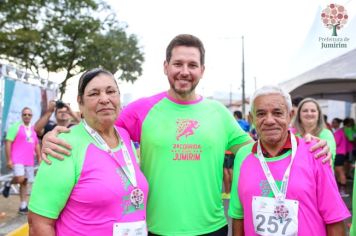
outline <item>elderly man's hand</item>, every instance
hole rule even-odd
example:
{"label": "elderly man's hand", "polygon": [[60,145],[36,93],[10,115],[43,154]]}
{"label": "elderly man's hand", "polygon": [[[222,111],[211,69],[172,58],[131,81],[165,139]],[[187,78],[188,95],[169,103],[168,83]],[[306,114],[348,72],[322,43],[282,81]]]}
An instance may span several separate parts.
{"label": "elderly man's hand", "polygon": [[315,140],[318,142],[310,148],[310,151],[314,153],[315,152],[319,149],[321,149],[322,150],[318,152],[313,155],[317,158],[323,157],[322,163],[330,162],[332,155],[330,151],[326,141],[314,136],[310,134],[306,134],[304,138],[305,138],[306,142],[312,142],[310,141]]}
{"label": "elderly man's hand", "polygon": [[56,126],[53,130],[49,132],[44,136],[42,140],[41,159],[47,163],[47,164],[51,164],[51,162],[47,157],[47,155],[50,155],[60,160],[63,160],[63,155],[70,155],[71,146],[63,140],[59,138],[57,138],[58,134],[63,133],[67,133],[71,130],[63,126]]}
{"label": "elderly man's hand", "polygon": [[10,159],[7,163],[7,168],[11,170],[13,170],[13,163]]}

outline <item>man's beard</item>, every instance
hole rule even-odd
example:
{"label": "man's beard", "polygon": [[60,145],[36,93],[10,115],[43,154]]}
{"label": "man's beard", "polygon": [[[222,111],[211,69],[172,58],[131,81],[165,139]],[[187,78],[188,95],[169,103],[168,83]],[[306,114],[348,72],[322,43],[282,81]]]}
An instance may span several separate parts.
{"label": "man's beard", "polygon": [[184,97],[193,93],[194,92],[197,85],[198,84],[192,84],[191,88],[187,90],[177,89],[175,85],[173,84],[175,83],[171,84],[171,87],[174,92],[179,95],[183,97]]}

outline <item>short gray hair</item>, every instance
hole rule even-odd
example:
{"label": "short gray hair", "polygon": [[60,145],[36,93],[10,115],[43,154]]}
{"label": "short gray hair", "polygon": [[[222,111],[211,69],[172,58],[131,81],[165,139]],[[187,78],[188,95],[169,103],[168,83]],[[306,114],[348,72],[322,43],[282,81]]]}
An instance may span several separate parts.
{"label": "short gray hair", "polygon": [[255,92],[251,98],[250,101],[250,111],[253,115],[254,109],[254,102],[257,97],[265,95],[277,94],[281,95],[284,99],[287,106],[288,113],[289,112],[291,112],[292,108],[292,103],[291,99],[290,94],[286,92],[281,88],[279,86],[271,85],[267,85],[269,86],[264,86],[261,88],[255,91]]}

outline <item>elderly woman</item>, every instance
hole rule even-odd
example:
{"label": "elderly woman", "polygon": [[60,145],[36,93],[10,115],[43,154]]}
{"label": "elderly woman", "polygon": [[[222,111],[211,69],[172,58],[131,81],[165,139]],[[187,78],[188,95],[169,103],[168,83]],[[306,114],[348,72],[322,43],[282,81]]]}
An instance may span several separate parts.
{"label": "elderly woman", "polygon": [[114,126],[120,110],[120,95],[118,86],[112,74],[104,69],[94,69],[84,73],[81,77],[79,82],[77,99],[83,119],[80,124],[73,127],[70,133],[61,134],[62,138],[68,142],[73,148],[70,156],[62,161],[52,158],[51,168],[43,162],[38,171],[31,195],[29,207],[30,211],[29,215],[30,235],[42,236],[40,235],[124,235],[125,232],[129,235],[146,235],[146,204],[148,192],[148,184],[139,167],[135,150],[127,132]]}
{"label": "elderly woman", "polygon": [[305,98],[299,103],[297,113],[293,124],[295,133],[300,136],[304,137],[306,134],[310,134],[319,138],[326,141],[329,147],[332,154],[332,162],[334,163],[335,156],[336,152],[336,147],[335,140],[333,134],[330,130],[326,128],[322,112],[320,106],[316,100],[311,98]]}

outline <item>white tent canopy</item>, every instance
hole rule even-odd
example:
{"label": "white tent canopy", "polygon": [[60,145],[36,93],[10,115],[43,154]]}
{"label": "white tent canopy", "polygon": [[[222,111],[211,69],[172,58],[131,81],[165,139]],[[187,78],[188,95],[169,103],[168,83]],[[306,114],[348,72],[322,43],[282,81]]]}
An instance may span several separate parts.
{"label": "white tent canopy", "polygon": [[356,48],[350,51],[310,70],[294,78],[279,84],[280,86],[290,93],[292,97],[298,96],[311,97],[318,99],[338,100],[356,103]]}

